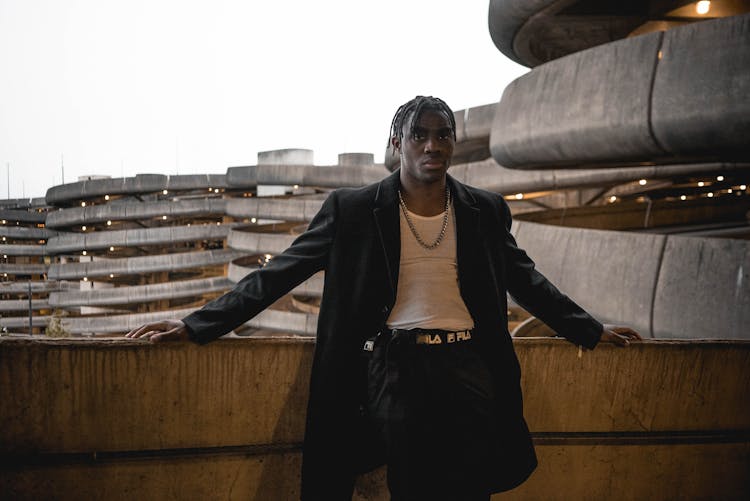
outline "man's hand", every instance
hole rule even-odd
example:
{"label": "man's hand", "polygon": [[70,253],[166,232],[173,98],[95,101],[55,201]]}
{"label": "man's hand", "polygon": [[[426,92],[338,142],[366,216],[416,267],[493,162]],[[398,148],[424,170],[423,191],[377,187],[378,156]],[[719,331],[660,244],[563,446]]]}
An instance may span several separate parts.
{"label": "man's hand", "polygon": [[125,335],[126,338],[145,338],[149,340],[153,343],[165,341],[184,341],[189,339],[188,331],[185,325],[181,320],[171,319],[161,321],[148,323],[132,330]]}
{"label": "man's hand", "polygon": [[619,346],[628,346],[631,340],[642,340],[642,338],[638,332],[628,327],[609,325],[604,325],[600,341],[603,342],[607,342],[615,344]]}

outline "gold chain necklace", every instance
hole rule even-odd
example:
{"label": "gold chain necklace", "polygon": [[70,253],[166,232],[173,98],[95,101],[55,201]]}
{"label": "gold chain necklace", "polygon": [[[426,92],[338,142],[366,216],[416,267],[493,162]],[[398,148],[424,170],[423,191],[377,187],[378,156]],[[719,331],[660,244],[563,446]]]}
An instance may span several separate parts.
{"label": "gold chain necklace", "polygon": [[398,191],[399,199],[399,203],[409,228],[411,232],[420,246],[427,250],[432,250],[439,246],[445,235],[448,224],[449,212],[451,200],[451,195],[447,185],[446,186],[446,200],[441,231],[435,241],[431,244],[425,243],[420,236],[409,215],[408,209],[404,201],[400,190]]}

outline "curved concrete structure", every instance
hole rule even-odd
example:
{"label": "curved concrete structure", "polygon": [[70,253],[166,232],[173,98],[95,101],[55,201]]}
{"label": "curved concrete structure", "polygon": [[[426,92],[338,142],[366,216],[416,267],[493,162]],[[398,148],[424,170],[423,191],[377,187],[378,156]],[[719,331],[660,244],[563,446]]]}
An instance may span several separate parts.
{"label": "curved concrete structure", "polygon": [[198,296],[208,293],[226,291],[233,285],[226,277],[211,277],[203,279],[172,281],[164,283],[135,286],[121,286],[116,288],[87,290],[51,292],[49,296],[49,305],[58,308],[68,308],[78,306],[100,306],[134,304],[143,303],[159,300]]}
{"label": "curved concrete structure", "polygon": [[[322,296],[324,277],[323,272],[319,272],[292,290],[291,294],[303,296],[316,297]],[[250,273],[258,269],[258,266],[244,266],[233,263],[230,263],[227,274],[227,278],[232,282],[237,283]]]}
{"label": "curved concrete structure", "polygon": [[[4,236],[8,238],[23,240],[45,240],[57,234],[57,232],[44,228],[36,228],[12,226],[0,225],[0,237]],[[52,215],[49,212],[47,216]]]}
{"label": "curved concrete structure", "polygon": [[187,242],[199,240],[220,240],[225,239],[230,230],[230,224],[225,225],[205,224],[207,225],[183,226],[175,226],[124,230],[102,231],[87,233],[61,233],[49,239],[47,245],[47,252],[52,255],[87,250],[107,249],[111,246],[121,246],[125,247],[169,244],[173,242]]}
{"label": "curved concrete structure", "polygon": [[11,244],[9,245],[0,245],[0,253],[10,256],[47,256],[46,245],[17,245]]}
{"label": "curved concrete structure", "polygon": [[181,175],[139,174],[134,177],[108,179],[95,179],[54,186],[48,190],[45,199],[47,204],[55,206],[59,205],[76,204],[82,200],[103,197],[107,195],[139,195],[162,192],[163,190],[174,191],[187,191],[211,188],[227,188],[225,176],[216,174],[200,175]]}
{"label": "curved concrete structure", "polygon": [[351,166],[321,166],[288,164],[290,165],[263,165],[231,167],[227,169],[227,182],[230,188],[252,188],[258,185],[300,185],[312,187],[323,187],[330,188],[360,186],[378,181],[387,175],[388,171],[381,165],[376,164],[368,166],[355,165]]}
{"label": "curved concrete structure", "polygon": [[26,210],[18,210],[0,209],[0,220],[4,220],[8,222],[8,224],[14,223],[35,224],[41,224],[45,222],[46,214],[43,212],[38,212],[36,211],[30,212]]}
{"label": "curved concrete structure", "polygon": [[[19,312],[28,311],[29,307],[28,299],[18,299],[16,300],[0,300],[0,312]],[[31,306],[32,310],[39,310],[48,308],[50,306],[47,299],[32,299],[32,303]]]}
{"label": "curved concrete structure", "polygon": [[750,89],[750,14],[690,25],[666,32],[644,35],[585,50],[548,63],[515,80],[506,89],[496,111],[490,143],[493,158],[504,167],[519,168],[649,162],[668,163],[747,159],[750,154],[750,101],[745,98]]}
{"label": "curved concrete structure", "polygon": [[224,215],[227,201],[223,199],[211,199],[181,200],[175,199],[168,201],[115,203],[91,206],[67,208],[49,213],[46,220],[47,228],[63,228],[85,224],[105,223],[109,221],[127,221],[154,218],[160,218],[166,215],[169,219],[200,216],[207,217]]}
{"label": "curved concrete structure", "polygon": [[228,236],[227,242],[229,247],[235,250],[244,252],[246,254],[278,254],[287,248],[295,239],[295,235],[266,233],[255,233],[244,230],[237,229],[233,229]]}
{"label": "curved concrete structure", "polygon": [[268,219],[290,221],[309,222],[319,210],[324,200],[319,199],[276,199],[259,197],[256,198],[230,199],[226,201],[226,215],[238,218],[245,218]]}
{"label": "curved concrete structure", "polygon": [[539,270],[563,291],[602,321],[630,324],[647,337],[687,339],[721,338],[750,339],[750,334],[746,327],[750,321],[750,309],[742,306],[750,303],[750,240],[714,239],[567,228],[517,221],[513,231],[519,243],[535,261]]}
{"label": "curved concrete structure", "polygon": [[46,264],[27,264],[5,263],[0,263],[0,273],[4,273],[16,275],[41,275],[47,273],[48,267]]}
{"label": "curved concrete structure", "polygon": [[92,278],[109,276],[109,274],[122,275],[137,275],[151,273],[192,269],[225,264],[232,260],[242,256],[242,253],[228,249],[213,250],[124,258],[101,259],[96,261],[75,263],[55,264],[50,265],[48,275],[50,280],[80,280],[86,277]]}

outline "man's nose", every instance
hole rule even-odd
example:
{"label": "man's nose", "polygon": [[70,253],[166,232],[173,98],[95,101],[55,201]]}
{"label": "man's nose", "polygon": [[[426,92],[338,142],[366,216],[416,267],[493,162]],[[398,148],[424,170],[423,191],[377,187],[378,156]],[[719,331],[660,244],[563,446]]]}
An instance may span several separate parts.
{"label": "man's nose", "polygon": [[441,151],[442,146],[438,138],[435,136],[430,135],[425,142],[425,153],[433,152],[437,152]]}

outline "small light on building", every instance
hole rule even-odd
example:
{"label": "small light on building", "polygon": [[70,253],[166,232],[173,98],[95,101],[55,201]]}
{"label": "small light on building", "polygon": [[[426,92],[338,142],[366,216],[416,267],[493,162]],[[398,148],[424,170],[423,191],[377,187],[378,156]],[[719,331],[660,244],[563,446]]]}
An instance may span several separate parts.
{"label": "small light on building", "polygon": [[108,201],[110,198],[111,197],[107,194],[108,195],[105,195],[104,199]]}
{"label": "small light on building", "polygon": [[107,223],[106,221],[107,226],[111,226],[112,225],[112,221],[111,220],[107,220]]}
{"label": "small light on building", "polygon": [[703,181],[699,181],[698,184],[699,187],[701,187],[705,186],[705,183]]}
{"label": "small light on building", "polygon": [[680,200],[684,200],[683,201],[687,199],[686,195],[681,195],[680,198]]}
{"label": "small light on building", "polygon": [[4,273],[3,276],[6,277],[9,275],[6,273]]}
{"label": "small light on building", "polygon": [[710,198],[714,197],[714,193],[712,192],[710,192],[706,195]]}
{"label": "small light on building", "polygon": [[164,214],[162,217],[162,220],[166,220],[167,218],[166,214],[165,216]]}
{"label": "small light on building", "polygon": [[165,188],[162,192],[163,195],[167,195],[168,194],[168,190],[166,189]]}
{"label": "small light on building", "polygon": [[191,223],[189,223],[188,222],[187,227],[190,227],[191,225]]}
{"label": "small light on building", "polygon": [[8,255],[7,257],[7,254],[4,254],[3,257],[5,259],[7,259]]}
{"label": "small light on building", "polygon": [[518,200],[522,200],[524,197],[523,193],[518,193],[516,194],[515,195],[515,199]]}
{"label": "small light on building", "polygon": [[113,252],[115,250],[114,246],[110,246],[109,249],[110,252]]}
{"label": "small light on building", "polygon": [[724,176],[722,175],[720,175],[716,177],[717,181],[724,181]]}
{"label": "small light on building", "polygon": [[109,278],[114,278],[114,274],[112,273],[110,273],[109,276]]}
{"label": "small light on building", "polygon": [[661,50],[659,50],[657,54],[657,57],[660,61],[663,57],[663,51]]}
{"label": "small light on building", "polygon": [[83,277],[83,281],[88,281],[88,277]]}
{"label": "small light on building", "polygon": [[696,10],[697,14],[702,15],[706,15],[709,11],[711,6],[711,2],[707,0],[701,0],[696,3]]}
{"label": "small light on building", "polygon": [[294,190],[299,189],[299,185],[295,184],[293,187]]}
{"label": "small light on building", "polygon": [[265,262],[269,262],[272,257],[272,255],[270,254],[265,254],[264,256]]}
{"label": "small light on building", "polygon": [[2,220],[2,224],[6,224],[7,221],[4,219]]}
{"label": "small light on building", "polygon": [[4,235],[2,238],[2,241],[6,241],[6,237]]}
{"label": "small light on building", "polygon": [[730,193],[730,195],[733,191],[730,187],[728,190],[727,188],[727,193]]}
{"label": "small light on building", "polygon": [[218,222],[216,223],[218,227],[219,226],[221,225],[221,222]]}
{"label": "small light on building", "polygon": [[640,180],[639,181],[639,185],[644,186],[647,184],[647,180],[646,179],[642,179]]}
{"label": "small light on building", "polygon": [[81,207],[86,207],[86,202],[84,201],[85,202],[81,202]]}
{"label": "small light on building", "polygon": [[87,251],[85,250],[83,250],[82,253],[83,256],[86,256],[87,255]]}
{"label": "small light on building", "polygon": [[257,221],[258,220],[254,217],[250,219],[251,223],[256,223]]}
{"label": "small light on building", "polygon": [[739,189],[744,191],[745,190],[747,189],[747,185],[743,184],[741,185],[740,185]]}
{"label": "small light on building", "polygon": [[610,203],[614,203],[617,199],[618,198],[614,195],[613,195],[609,197],[609,201]]}
{"label": "small light on building", "polygon": [[217,188],[215,188],[214,191],[214,193],[219,193],[220,190]]}
{"label": "small light on building", "polygon": [[87,230],[87,226],[84,225],[80,228],[82,228],[82,231],[86,231]]}

